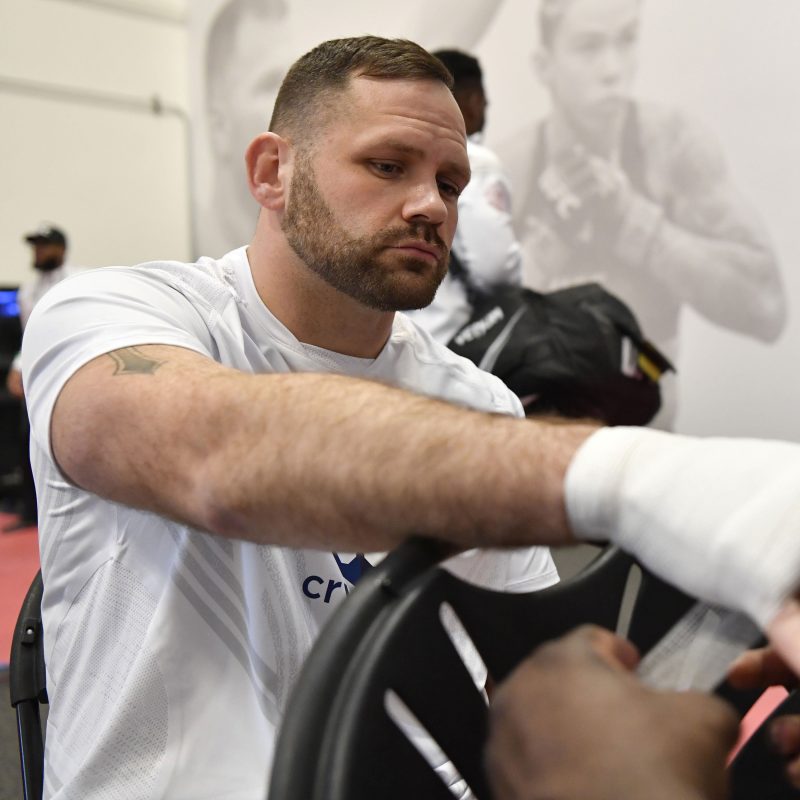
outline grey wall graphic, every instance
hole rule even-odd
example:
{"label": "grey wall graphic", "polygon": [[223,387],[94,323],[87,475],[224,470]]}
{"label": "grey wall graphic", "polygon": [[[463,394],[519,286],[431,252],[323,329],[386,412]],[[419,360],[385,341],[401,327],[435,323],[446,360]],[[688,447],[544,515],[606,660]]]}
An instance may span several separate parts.
{"label": "grey wall graphic", "polygon": [[245,187],[243,153],[248,141],[267,125],[278,84],[288,64],[320,40],[334,36],[371,33],[412,38],[429,48],[458,47],[474,52],[482,62],[490,102],[485,142],[500,155],[513,182],[516,230],[525,250],[525,282],[545,290],[598,279],[632,306],[648,336],[675,361],[679,374],[666,380],[666,403],[657,424],[692,433],[760,436],[800,440],[800,383],[792,372],[800,354],[800,333],[792,308],[800,290],[795,262],[800,255],[799,195],[800,177],[800,105],[792,78],[800,67],[800,57],[792,44],[800,33],[800,6],[791,0],[514,0],[452,0],[390,4],[343,0],[333,5],[316,0],[194,0],[190,6],[193,95],[196,224],[200,251],[214,256],[250,240],[258,209]]}

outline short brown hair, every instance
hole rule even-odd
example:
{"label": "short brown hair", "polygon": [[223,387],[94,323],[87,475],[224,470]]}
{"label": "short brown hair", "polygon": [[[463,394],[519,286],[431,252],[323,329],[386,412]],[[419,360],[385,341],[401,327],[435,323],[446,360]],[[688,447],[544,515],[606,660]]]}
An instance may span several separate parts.
{"label": "short brown hair", "polygon": [[352,77],[363,76],[376,78],[439,81],[452,90],[452,76],[441,62],[418,44],[405,39],[388,39],[372,36],[327,40],[305,54],[292,65],[283,81],[276,100],[269,128],[271,132],[299,137],[310,130],[317,129],[326,118],[326,102],[332,94],[346,90]]}

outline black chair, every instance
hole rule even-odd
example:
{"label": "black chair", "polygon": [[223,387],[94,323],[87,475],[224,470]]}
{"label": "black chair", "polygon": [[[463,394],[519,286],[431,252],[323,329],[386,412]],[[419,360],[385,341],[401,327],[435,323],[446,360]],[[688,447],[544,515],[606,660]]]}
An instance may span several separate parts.
{"label": "black chair", "polygon": [[16,710],[24,800],[41,800],[43,789],[44,743],[40,710],[41,705],[48,703],[46,684],[41,607],[43,587],[41,572],[38,572],[31,583],[22,605],[13,635],[9,667],[9,681],[11,705]]}
{"label": "black chair", "polygon": [[[276,747],[268,800],[405,800],[409,797],[452,800],[453,795],[399,727],[388,708],[387,695],[397,697],[437,743],[480,800],[491,798],[481,756],[487,731],[487,706],[442,623],[442,607],[449,607],[466,630],[495,682],[500,681],[537,645],[587,621],[626,634],[644,654],[694,604],[694,600],[642,569],[622,551],[608,547],[576,577],[539,592],[526,594],[495,593],[466,583],[435,566],[453,551],[431,540],[411,539],[367,574],[319,637],[291,695]],[[732,800],[787,800],[800,796],[782,777],[779,760],[769,751],[765,737],[756,733],[731,766]],[[724,684],[716,690],[744,713],[760,692],[736,692]],[[800,700],[793,694],[776,713],[800,710]],[[627,625],[620,615],[633,606]]]}
{"label": "black chair", "polygon": [[[454,797],[387,712],[387,692],[399,698],[437,743],[478,798],[491,798],[481,756],[487,729],[487,706],[440,620],[443,606],[451,608],[480,654],[493,681],[500,681],[538,644],[582,623],[592,622],[615,631],[635,562],[619,550],[608,548],[576,577],[539,592],[518,595],[491,591],[461,581],[445,570],[432,568],[452,551],[430,540],[412,539],[389,555],[378,567],[368,572],[319,637],[291,695],[276,747],[269,796],[271,800],[391,800],[412,797],[450,800]],[[686,612],[695,601],[643,570],[627,634],[645,652]]]}

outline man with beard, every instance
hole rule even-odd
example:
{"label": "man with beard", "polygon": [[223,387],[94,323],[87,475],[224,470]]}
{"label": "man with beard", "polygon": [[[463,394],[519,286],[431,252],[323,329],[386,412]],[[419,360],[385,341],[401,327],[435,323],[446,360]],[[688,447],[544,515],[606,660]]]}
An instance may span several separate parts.
{"label": "man with beard", "polygon": [[[785,443],[700,441],[642,430],[522,420],[520,403],[500,381],[450,352],[397,312],[429,304],[444,274],[457,220],[457,199],[470,177],[464,125],[442,64],[412,42],[364,37],[325,42],[294,63],[279,91],[270,127],[249,144],[246,159],[250,190],[262,210],[251,243],[217,260],[103,268],[51,290],[35,310],[23,345],[40,511],[44,631],[50,707],[46,745],[45,797],[263,798],[276,729],[291,685],[321,626],[370,562],[369,552],[390,550],[412,533],[447,539],[461,548],[498,547],[491,554],[468,550],[451,567],[489,586],[522,589],[547,585],[557,578],[544,545],[611,537],[686,590],[747,611],[763,625],[792,665],[800,663],[793,636],[800,614],[790,599],[800,583],[797,492],[800,448]],[[699,504],[695,492],[711,476],[715,487]]]}
{"label": "man with beard", "polygon": [[[111,797],[263,797],[276,726],[290,687],[318,631],[375,557],[415,529],[372,516],[383,503],[357,473],[377,454],[385,490],[393,494],[404,451],[416,461],[421,451],[410,441],[434,397],[492,414],[520,415],[518,400],[499,381],[445,350],[395,311],[427,305],[446,272],[458,196],[470,177],[462,118],[448,87],[445,67],[416,44],[369,38],[328,42],[297,63],[282,85],[269,130],[250,143],[246,159],[251,191],[262,210],[252,242],[216,260],[105,268],[71,282],[36,314],[25,343],[36,439],[34,458],[42,507],[40,528],[50,709],[45,796]],[[473,551],[453,560],[454,571],[491,587],[521,591],[543,588],[559,578],[545,547],[522,547],[493,553]],[[373,435],[393,416],[392,396],[410,400],[401,432]],[[264,480],[273,467],[292,477],[281,490]],[[442,479],[420,467],[416,479],[432,489]],[[348,430],[365,422],[377,429],[352,438]],[[214,452],[235,456],[220,473]],[[84,425],[85,451],[71,435]],[[289,463],[296,456],[309,462],[298,471]],[[279,408],[300,412],[293,423]],[[350,508],[329,497],[327,484]]]}
{"label": "man with beard", "polygon": [[[631,97],[637,61],[641,0],[542,0],[539,12],[540,48],[536,58],[539,75],[550,95],[553,112],[539,124],[532,136],[517,136],[505,159],[514,168],[515,218],[526,258],[527,282],[545,291],[588,281],[598,281],[629,305],[654,343],[680,370],[679,327],[682,310],[687,306],[715,324],[767,343],[774,341],[785,327],[786,305],[774,250],[760,218],[735,186],[719,145],[697,121],[678,111]],[[655,425],[671,429],[676,412],[674,380],[663,381],[663,406]]]}
{"label": "man with beard", "polygon": [[[49,224],[42,224],[38,229],[23,237],[32,249],[35,277],[21,286],[17,295],[20,323],[23,331],[34,306],[48,290],[77,269],[66,265],[67,237],[61,230]],[[37,520],[37,509],[35,489],[29,461],[29,426],[27,410],[23,404],[21,411],[21,435],[20,464],[22,468],[22,479],[19,504],[19,520],[4,530],[10,531],[35,525]],[[24,401],[24,394],[21,365],[21,357],[18,352],[10,366],[6,381],[6,388],[12,396]]]}
{"label": "man with beard", "polygon": [[[204,115],[198,119],[205,135],[196,137],[196,158],[209,161],[211,190],[198,197],[196,236],[200,253],[218,255],[240,245],[251,236],[259,209],[249,192],[242,171],[242,153],[269,118],[284,74],[295,58],[316,40],[315,28],[322,37],[331,25],[345,31],[351,28],[388,31],[422,43],[436,37],[436,31],[446,30],[452,40],[468,46],[474,44],[497,12],[495,0],[441,0],[433,5],[425,0],[407,0],[403,5],[356,3],[322,7],[307,0],[227,0],[210,23],[202,54]],[[207,149],[202,147],[202,138],[207,138]]]}

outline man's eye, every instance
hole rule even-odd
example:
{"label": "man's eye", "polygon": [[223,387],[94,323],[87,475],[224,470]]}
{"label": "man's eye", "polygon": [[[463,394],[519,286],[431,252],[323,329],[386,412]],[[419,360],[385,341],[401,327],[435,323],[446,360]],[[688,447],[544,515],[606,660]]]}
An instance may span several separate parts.
{"label": "man's eye", "polygon": [[454,184],[446,181],[439,181],[438,185],[441,193],[449,198],[457,199],[461,192],[460,188]]}
{"label": "man's eye", "polygon": [[371,165],[374,170],[380,174],[386,176],[392,176],[397,174],[401,171],[399,165],[388,162],[371,162]]}

